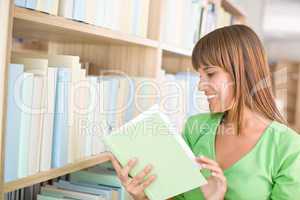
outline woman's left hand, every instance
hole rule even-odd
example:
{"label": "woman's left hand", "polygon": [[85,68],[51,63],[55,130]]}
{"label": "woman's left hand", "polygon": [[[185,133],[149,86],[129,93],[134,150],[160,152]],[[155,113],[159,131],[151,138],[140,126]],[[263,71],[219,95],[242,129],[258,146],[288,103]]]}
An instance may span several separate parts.
{"label": "woman's left hand", "polygon": [[223,173],[223,171],[216,161],[215,161],[203,156],[199,157],[196,157],[196,161],[201,165],[202,169],[207,169],[211,171],[212,175],[207,178],[208,183],[200,187],[203,193],[206,200],[222,200],[224,199],[227,188],[227,183],[226,178]]}

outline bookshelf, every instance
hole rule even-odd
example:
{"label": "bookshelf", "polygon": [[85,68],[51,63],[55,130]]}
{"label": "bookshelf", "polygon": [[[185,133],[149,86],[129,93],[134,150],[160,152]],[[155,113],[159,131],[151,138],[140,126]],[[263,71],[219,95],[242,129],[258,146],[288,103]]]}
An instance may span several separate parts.
{"label": "bookshelf", "polygon": [[101,153],[103,154],[88,157],[78,161],[76,163],[72,163],[60,168],[50,169],[52,170],[37,173],[37,174],[27,177],[19,179],[18,180],[9,182],[4,185],[4,192],[9,192],[22,188],[42,182],[70,173],[83,169],[94,166],[101,163],[106,162],[110,160],[110,155],[107,153]]}
{"label": "bookshelf", "polygon": [[[72,163],[66,165],[62,167],[40,172],[30,176],[5,183],[4,180],[4,164],[6,111],[7,83],[8,64],[10,61],[12,51],[27,54],[60,54],[80,56],[81,62],[92,62],[91,73],[96,75],[100,69],[105,68],[117,70],[121,70],[131,76],[141,76],[151,78],[158,78],[162,69],[169,73],[175,73],[179,71],[192,71],[191,58],[192,50],[165,43],[162,39],[162,32],[164,13],[164,6],[161,0],[151,0],[149,7],[148,29],[146,38],[108,29],[85,23],[24,8],[14,6],[14,2],[10,0],[2,0],[0,3],[0,23],[1,27],[0,50],[0,65],[2,66],[0,75],[1,85],[0,103],[1,119],[1,131],[0,135],[1,147],[0,190],[0,199],[4,199],[4,194],[15,190],[52,179],[79,170],[93,166],[110,160],[109,154],[105,153],[84,158]],[[221,4],[224,9],[235,17],[234,23],[245,23],[246,16],[241,9],[228,0],[211,0],[210,2]],[[15,38],[23,38],[21,42]]]}

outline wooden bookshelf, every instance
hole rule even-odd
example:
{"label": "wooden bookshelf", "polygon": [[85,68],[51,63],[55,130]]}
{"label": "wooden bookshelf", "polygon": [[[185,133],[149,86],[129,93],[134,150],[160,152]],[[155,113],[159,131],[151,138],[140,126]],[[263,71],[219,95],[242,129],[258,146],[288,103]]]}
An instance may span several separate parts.
{"label": "wooden bookshelf", "polygon": [[[0,64],[1,68],[0,77],[1,85],[0,102],[1,123],[0,132],[1,157],[0,176],[0,200],[4,199],[4,194],[18,189],[49,180],[86,168],[108,161],[110,158],[108,153],[88,157],[60,168],[45,171],[23,178],[8,183],[4,183],[4,169],[6,117],[7,77],[8,65],[10,61],[12,52],[47,54],[62,54],[80,56],[82,62],[90,62],[97,68],[105,68],[121,70],[131,76],[140,76],[156,78],[164,68],[168,73],[175,73],[179,71],[192,71],[191,58],[192,50],[168,44],[162,41],[163,11],[164,13],[162,0],[151,0],[150,5],[147,37],[145,38],[80,22],[58,16],[55,16],[24,8],[15,7],[13,0],[2,0],[0,3],[0,35],[5,37],[0,37]],[[236,6],[229,0],[218,0],[226,10],[239,19],[244,19],[245,15],[241,9]],[[25,41],[34,41],[31,45],[15,44],[14,38],[21,38]]]}
{"label": "wooden bookshelf", "polygon": [[59,16],[55,16],[40,12],[24,8],[15,7],[14,12],[14,18],[13,35],[17,37],[28,38],[32,38],[51,41],[77,42],[92,43],[108,44],[125,45],[134,45],[157,48],[159,43],[156,41],[149,39],[131,35],[117,31],[112,30],[68,19]]}
{"label": "wooden bookshelf", "polygon": [[93,156],[85,158],[76,162],[66,165],[63,167],[59,168],[51,169],[47,171],[40,172],[31,176],[30,176],[6,183],[4,185],[4,192],[9,192],[22,188],[42,182],[61,176],[77,171],[97,165],[106,162],[110,160],[110,156],[109,153],[104,153],[102,154]]}
{"label": "wooden bookshelf", "polygon": [[179,47],[174,46],[164,43],[162,46],[163,51],[165,51],[167,53],[179,56],[183,56],[190,57],[192,54],[192,49],[181,48]]}

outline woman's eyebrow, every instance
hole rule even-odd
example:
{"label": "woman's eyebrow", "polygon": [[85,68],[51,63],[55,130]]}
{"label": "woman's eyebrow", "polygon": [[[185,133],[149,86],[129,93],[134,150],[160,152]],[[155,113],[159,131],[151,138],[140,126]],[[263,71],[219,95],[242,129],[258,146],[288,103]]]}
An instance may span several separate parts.
{"label": "woman's eyebrow", "polygon": [[216,67],[214,66],[206,66],[202,69],[206,70],[212,68]]}

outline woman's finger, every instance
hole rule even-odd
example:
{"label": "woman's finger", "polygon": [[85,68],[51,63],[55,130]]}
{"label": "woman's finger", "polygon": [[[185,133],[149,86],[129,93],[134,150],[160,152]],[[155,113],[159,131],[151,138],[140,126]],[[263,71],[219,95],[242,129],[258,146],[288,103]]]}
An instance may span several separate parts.
{"label": "woman's finger", "polygon": [[209,163],[210,164],[219,166],[219,164],[215,161],[208,158],[204,156],[199,156],[201,157],[196,157],[196,161],[198,162],[201,161],[199,162]]}
{"label": "woman's finger", "polygon": [[223,173],[222,169],[218,166],[210,164],[202,163],[201,164],[202,168],[211,170],[213,172],[219,173]]}
{"label": "woman's finger", "polygon": [[112,155],[109,157],[112,159],[110,159],[114,168],[117,173],[117,174],[120,178],[121,174],[122,168],[118,160]]}
{"label": "woman's finger", "polygon": [[152,182],[153,184],[153,182],[156,178],[156,176],[154,175],[150,175],[152,176],[148,176],[150,177],[144,181],[139,187],[139,191],[144,191]]}
{"label": "woman's finger", "polygon": [[217,178],[223,182],[224,183],[226,183],[226,177],[222,174],[213,172],[212,175],[213,176]]}
{"label": "woman's finger", "polygon": [[153,168],[152,165],[149,165],[145,167],[139,174],[134,177],[133,178],[131,182],[132,185],[136,186],[143,182],[144,178],[150,173]]}
{"label": "woman's finger", "polygon": [[136,164],[137,163],[137,159],[136,158],[129,160],[129,161],[126,165],[122,170],[121,173],[121,177],[122,177],[124,181],[128,180],[128,175],[129,173]]}

